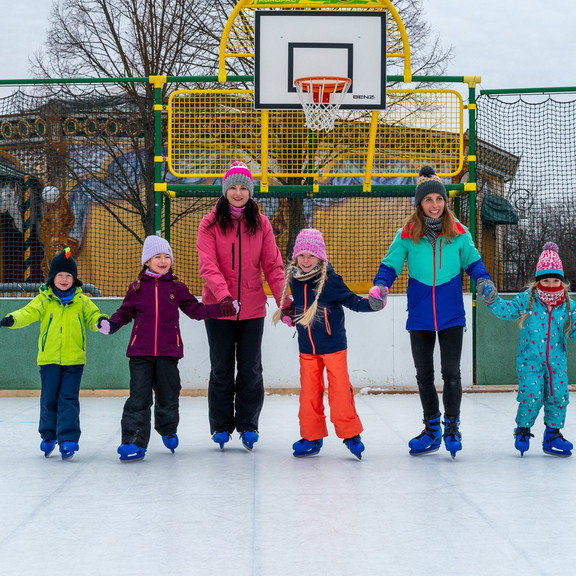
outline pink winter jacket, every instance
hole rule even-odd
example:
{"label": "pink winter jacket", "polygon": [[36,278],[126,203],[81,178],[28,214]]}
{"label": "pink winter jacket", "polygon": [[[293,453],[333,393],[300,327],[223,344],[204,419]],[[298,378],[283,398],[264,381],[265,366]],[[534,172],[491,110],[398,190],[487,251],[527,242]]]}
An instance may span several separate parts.
{"label": "pink winter jacket", "polygon": [[224,233],[219,225],[208,227],[215,217],[215,208],[211,214],[204,216],[199,226],[197,241],[197,248],[199,255],[199,272],[204,281],[202,300],[204,304],[220,303],[225,297],[230,296],[239,301],[241,306],[237,320],[265,317],[267,298],[263,287],[262,272],[278,305],[284,288],[285,277],[282,257],[275,240],[271,224],[265,215],[259,214],[263,226],[253,235],[250,234],[243,219],[233,221],[233,228]]}

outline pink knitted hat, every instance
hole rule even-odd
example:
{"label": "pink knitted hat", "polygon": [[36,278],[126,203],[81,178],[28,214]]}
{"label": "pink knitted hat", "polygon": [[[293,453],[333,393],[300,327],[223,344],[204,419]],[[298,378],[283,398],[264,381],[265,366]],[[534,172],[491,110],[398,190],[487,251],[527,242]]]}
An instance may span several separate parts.
{"label": "pink knitted hat", "polygon": [[327,262],[326,247],[323,237],[320,231],[310,228],[301,230],[296,239],[292,256],[292,260],[296,260],[297,256],[305,252],[308,252],[322,260]]}
{"label": "pink knitted hat", "polygon": [[562,262],[558,254],[559,250],[558,246],[552,242],[548,242],[543,247],[543,251],[540,256],[537,264],[535,276],[536,279],[555,278],[562,280],[564,279],[564,274]]}
{"label": "pink knitted hat", "polygon": [[253,177],[247,165],[242,162],[233,162],[222,180],[222,193],[225,197],[228,189],[235,185],[239,184],[247,188],[250,192],[250,197],[253,197],[254,188]]}

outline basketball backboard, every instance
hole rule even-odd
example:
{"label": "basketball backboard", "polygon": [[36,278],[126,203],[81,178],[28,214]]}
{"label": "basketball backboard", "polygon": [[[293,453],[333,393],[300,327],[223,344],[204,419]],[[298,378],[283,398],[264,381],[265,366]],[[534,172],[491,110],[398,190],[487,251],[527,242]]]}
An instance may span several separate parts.
{"label": "basketball backboard", "polygon": [[256,10],[255,15],[255,54],[254,89],[256,109],[298,109],[301,105],[293,83],[296,78],[307,76],[338,76],[351,78],[352,84],[341,105],[341,109],[385,109],[386,63],[386,11],[372,11],[357,12],[347,11],[322,12],[318,11],[272,11]]}

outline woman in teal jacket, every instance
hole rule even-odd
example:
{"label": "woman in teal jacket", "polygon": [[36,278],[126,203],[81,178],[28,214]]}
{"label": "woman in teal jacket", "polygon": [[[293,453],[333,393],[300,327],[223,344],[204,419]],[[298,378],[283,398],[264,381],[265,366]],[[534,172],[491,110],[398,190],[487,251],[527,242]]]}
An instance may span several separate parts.
{"label": "woman in teal jacket", "polygon": [[41,382],[40,415],[39,430],[42,440],[40,448],[48,458],[58,442],[62,458],[69,460],[79,448],[78,443],[81,432],[79,420],[79,397],[80,383],[86,359],[86,327],[95,332],[98,324],[104,317],[91,299],[82,292],[77,275],[77,267],[68,247],[51,261],[47,282],[38,295],[25,306],[11,313],[0,321],[0,327],[22,328],[40,320],[39,352],[37,361],[40,368]]}
{"label": "woman in teal jacket", "polygon": [[[425,166],[421,169],[415,196],[415,209],[404,227],[399,230],[374,279],[375,286],[370,290],[371,303],[376,308],[386,302],[387,293],[407,262],[409,276],[407,292],[408,316],[406,327],[409,331],[418,387],[424,415],[425,429],[409,442],[410,454],[417,455],[438,451],[443,436],[446,448],[453,456],[462,448],[459,428],[462,391],[460,369],[463,334],[466,323],[461,275],[462,268],[475,282],[481,277],[494,286],[468,231],[455,217],[448,204],[446,189],[431,167]],[[444,435],[440,427],[439,399],[434,382],[433,355],[437,333],[440,345],[444,412]]]}

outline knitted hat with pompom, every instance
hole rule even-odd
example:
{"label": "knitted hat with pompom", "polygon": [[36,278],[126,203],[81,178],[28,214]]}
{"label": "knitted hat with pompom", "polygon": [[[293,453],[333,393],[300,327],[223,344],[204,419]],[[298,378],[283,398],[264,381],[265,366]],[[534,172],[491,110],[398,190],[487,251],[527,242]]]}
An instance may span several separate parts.
{"label": "knitted hat with pompom", "polygon": [[564,274],[562,262],[558,254],[559,250],[558,246],[553,242],[548,242],[543,246],[543,250],[539,258],[536,268],[535,278],[538,280],[549,278],[556,278],[564,281]]}
{"label": "knitted hat with pompom", "polygon": [[242,162],[233,162],[222,180],[222,193],[225,197],[227,192],[232,186],[239,185],[247,188],[250,193],[250,197],[253,197],[254,189],[253,177],[247,165]]}
{"label": "knitted hat with pompom", "polygon": [[440,194],[444,198],[445,202],[448,202],[448,198],[446,190],[444,186],[432,167],[428,165],[424,165],[420,170],[415,195],[415,206],[418,206],[422,201],[425,196],[434,193]]}

